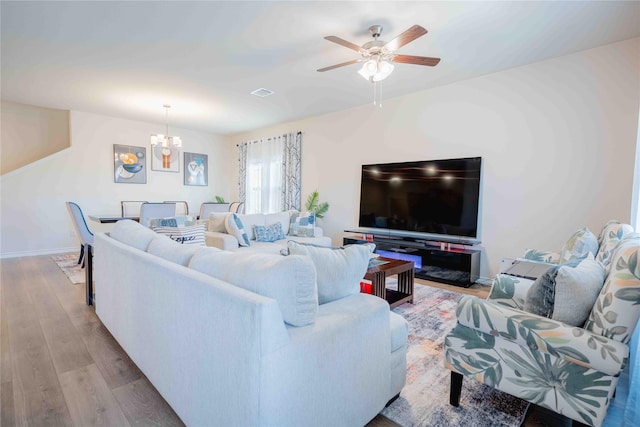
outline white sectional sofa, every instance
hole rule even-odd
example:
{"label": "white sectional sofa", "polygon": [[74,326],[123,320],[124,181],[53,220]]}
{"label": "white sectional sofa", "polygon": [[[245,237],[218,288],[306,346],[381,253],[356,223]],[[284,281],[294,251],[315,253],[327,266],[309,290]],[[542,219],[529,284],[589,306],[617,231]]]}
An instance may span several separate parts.
{"label": "white sectional sofa", "polygon": [[[206,245],[225,250],[239,250],[245,252],[249,251],[278,253],[287,246],[287,241],[291,240],[304,243],[327,247],[331,246],[331,240],[328,236],[323,236],[323,230],[316,226],[313,237],[301,236],[292,235],[290,231],[290,221],[293,210],[272,214],[237,214],[245,229],[248,235],[250,243],[249,247],[241,247],[238,240],[234,235],[228,233],[224,226],[224,218],[230,213],[211,213],[207,221],[207,230],[205,234]],[[256,236],[253,230],[254,225],[266,226],[278,222],[280,223],[285,234],[285,238],[272,242],[262,242],[256,241]]]}
{"label": "white sectional sofa", "polygon": [[95,234],[95,281],[96,313],[109,331],[185,423],[190,426],[363,426],[380,412],[389,401],[399,394],[405,383],[407,328],[406,320],[392,312],[385,300],[366,294],[355,293],[318,306],[316,269],[309,256],[232,252],[204,246],[182,245],[132,221],[119,221],[109,234]]}

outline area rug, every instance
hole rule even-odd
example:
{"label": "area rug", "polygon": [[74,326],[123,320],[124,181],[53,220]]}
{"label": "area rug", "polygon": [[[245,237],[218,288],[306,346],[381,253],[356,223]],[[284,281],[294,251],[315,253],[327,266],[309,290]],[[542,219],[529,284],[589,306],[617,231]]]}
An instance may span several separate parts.
{"label": "area rug", "polygon": [[71,253],[69,254],[55,255],[51,257],[52,259],[58,266],[67,276],[73,284],[81,284],[85,283],[85,271],[80,264],[77,263],[79,257],[79,253]]}
{"label": "area rug", "polygon": [[529,403],[475,381],[465,378],[459,408],[449,405],[450,371],[443,366],[443,342],[446,335],[455,325],[455,314],[456,302],[461,294],[423,285],[416,284],[414,291],[414,304],[406,303],[392,310],[403,316],[409,323],[407,358],[407,382],[398,399],[387,408],[383,410],[381,414],[404,427],[451,426],[519,426]]}

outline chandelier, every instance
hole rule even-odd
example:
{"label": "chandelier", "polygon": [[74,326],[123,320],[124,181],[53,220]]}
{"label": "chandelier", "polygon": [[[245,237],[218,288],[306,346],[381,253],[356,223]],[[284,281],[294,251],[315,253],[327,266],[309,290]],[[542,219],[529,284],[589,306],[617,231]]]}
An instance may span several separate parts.
{"label": "chandelier", "polygon": [[182,147],[182,142],[180,137],[174,136],[169,136],[168,112],[171,106],[166,104],[162,106],[166,109],[166,134],[152,134],[150,138],[150,142],[152,146],[160,145],[165,148],[172,146],[176,148]]}

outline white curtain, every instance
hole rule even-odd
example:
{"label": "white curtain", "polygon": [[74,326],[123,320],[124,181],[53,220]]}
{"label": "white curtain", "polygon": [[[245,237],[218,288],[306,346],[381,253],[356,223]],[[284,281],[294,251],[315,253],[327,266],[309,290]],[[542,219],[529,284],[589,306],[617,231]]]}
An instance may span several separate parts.
{"label": "white curtain", "polygon": [[239,189],[240,201],[245,202],[245,213],[274,213],[289,209],[299,209],[301,204],[300,195],[300,158],[301,132],[298,132],[239,144]]}

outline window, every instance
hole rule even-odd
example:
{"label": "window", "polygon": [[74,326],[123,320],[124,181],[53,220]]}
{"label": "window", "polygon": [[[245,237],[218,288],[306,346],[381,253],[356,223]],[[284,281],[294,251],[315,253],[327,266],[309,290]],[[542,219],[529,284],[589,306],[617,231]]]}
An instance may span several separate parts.
{"label": "window", "polygon": [[245,213],[274,213],[289,209],[299,209],[300,203],[300,154],[301,132],[271,138],[239,144],[239,187],[240,201],[245,201]]}

